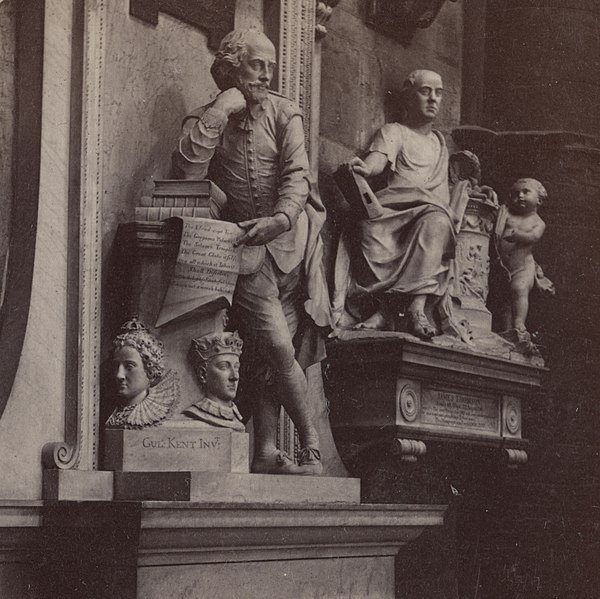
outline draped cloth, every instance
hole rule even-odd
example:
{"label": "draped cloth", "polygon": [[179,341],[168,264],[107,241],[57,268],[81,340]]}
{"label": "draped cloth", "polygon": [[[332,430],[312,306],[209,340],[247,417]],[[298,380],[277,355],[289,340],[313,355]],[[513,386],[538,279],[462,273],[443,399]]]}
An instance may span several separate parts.
{"label": "draped cloth", "polygon": [[[334,318],[339,327],[343,325],[345,311],[355,318],[361,318],[359,307],[362,299],[371,294],[389,292],[410,295],[424,294],[437,297],[442,326],[456,333],[460,327],[452,320],[450,295],[454,278],[454,255],[456,239],[468,200],[469,182],[461,181],[455,185],[450,195],[448,183],[448,153],[443,135],[434,130],[428,137],[415,132],[400,124],[394,123],[384,126],[377,134],[369,150],[383,153],[387,156],[390,169],[387,186],[376,195],[382,207],[379,217],[360,221],[354,229],[344,231],[337,252],[333,301]],[[441,252],[441,260],[432,263],[431,256]]]}

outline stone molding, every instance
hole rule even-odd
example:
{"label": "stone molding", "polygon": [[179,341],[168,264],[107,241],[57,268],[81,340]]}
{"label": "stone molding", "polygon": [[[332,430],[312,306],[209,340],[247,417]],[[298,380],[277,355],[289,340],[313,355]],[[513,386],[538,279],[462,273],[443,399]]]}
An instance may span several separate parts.
{"label": "stone molding", "polygon": [[223,36],[234,28],[235,6],[235,0],[130,0],[130,14],[154,26],[158,25],[159,11],[170,15],[204,31],[208,34],[208,46],[213,49],[217,49]]}
{"label": "stone molding", "polygon": [[[74,468],[89,470],[96,468],[98,458],[99,406],[100,394],[99,389],[101,306],[102,222],[102,155],[99,149],[103,147],[103,78],[106,37],[107,0],[87,0],[74,20],[78,27],[73,34],[74,44],[78,38],[83,46],[83,63],[72,67],[81,69],[82,99],[81,108],[80,148],[74,146],[71,161],[81,165],[79,172],[79,184],[70,189],[74,196],[70,198],[71,210],[78,214],[77,223],[71,223],[69,249],[78,259],[77,272],[71,274],[70,288],[74,289],[70,305],[69,329],[75,332],[77,342],[73,348],[76,366],[66,382],[67,392],[65,411],[65,434],[63,442],[46,444],[42,451],[43,467],[67,469]],[[77,110],[72,121],[77,122]]]}

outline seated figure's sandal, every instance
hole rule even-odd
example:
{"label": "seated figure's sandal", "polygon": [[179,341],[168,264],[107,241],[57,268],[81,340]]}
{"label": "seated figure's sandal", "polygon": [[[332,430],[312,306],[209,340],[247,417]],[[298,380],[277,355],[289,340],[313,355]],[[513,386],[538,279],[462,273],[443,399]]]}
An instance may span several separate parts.
{"label": "seated figure's sandal", "polygon": [[415,312],[407,311],[408,328],[408,332],[422,339],[427,340],[435,336],[436,330],[423,312]]}

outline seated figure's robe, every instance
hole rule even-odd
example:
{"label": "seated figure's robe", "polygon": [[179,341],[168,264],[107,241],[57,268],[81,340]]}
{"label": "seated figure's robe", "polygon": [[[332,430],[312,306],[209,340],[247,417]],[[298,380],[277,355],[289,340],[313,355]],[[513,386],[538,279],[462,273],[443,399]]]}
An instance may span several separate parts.
{"label": "seated figure's robe", "polygon": [[[387,186],[376,194],[381,206],[380,217],[359,221],[356,231],[347,231],[343,236],[338,252],[336,267],[336,287],[334,297],[334,310],[339,324],[343,326],[344,307],[356,320],[365,316],[358,313],[358,304],[365,295],[383,292],[395,292],[407,295],[425,294],[447,299],[453,276],[453,260],[457,235],[468,198],[466,180],[455,186],[451,198],[448,183],[448,153],[443,136],[436,130],[425,136],[399,123],[391,123],[383,126],[377,133],[368,152],[381,152],[387,157],[389,168]],[[431,260],[433,255],[442,257]]]}

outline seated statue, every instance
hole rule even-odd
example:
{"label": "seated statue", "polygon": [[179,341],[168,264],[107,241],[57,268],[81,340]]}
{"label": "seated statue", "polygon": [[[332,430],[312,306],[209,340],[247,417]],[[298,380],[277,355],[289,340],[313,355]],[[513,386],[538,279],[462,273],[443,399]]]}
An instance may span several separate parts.
{"label": "seated statue", "polygon": [[514,343],[527,354],[535,351],[530,335],[525,326],[529,307],[529,294],[534,288],[553,296],[555,292],[552,282],[545,277],[540,266],[535,262],[532,251],[534,244],[540,240],[545,230],[545,224],[537,213],[539,207],[547,197],[547,192],[539,181],[529,178],[518,179],[513,185],[508,202],[500,208],[494,232],[495,243],[500,264],[506,275],[508,292],[503,294],[505,300],[500,317],[500,334]]}
{"label": "seated statue", "polygon": [[189,358],[197,377],[200,386],[201,396],[197,401],[182,412],[184,416],[201,421],[213,426],[229,428],[241,432],[245,431],[245,427],[242,421],[242,417],[234,402],[238,386],[239,378],[240,359],[243,343],[237,332],[217,332],[192,340]]}
{"label": "seated statue", "polygon": [[170,416],[179,398],[179,380],[174,370],[165,371],[163,343],[152,335],[145,326],[134,317],[122,325],[120,333],[112,342],[112,360],[115,388],[118,404],[107,421],[105,427],[114,428],[139,429],[160,424]]}
{"label": "seated statue", "polygon": [[[376,134],[364,159],[355,156],[348,164],[356,174],[369,178],[387,172],[387,185],[375,195],[380,207],[378,214],[358,221],[358,232],[343,235],[336,265],[336,289],[334,299],[334,310],[338,316],[343,312],[360,321],[354,328],[396,331],[399,312],[405,313],[405,331],[422,339],[429,339],[437,334],[453,332],[463,338],[469,334],[452,319],[450,291],[456,238],[468,198],[465,185],[455,185],[451,195],[448,182],[448,153],[443,135],[433,128],[433,122],[439,110],[443,92],[441,76],[429,70],[418,70],[411,73],[404,83],[401,96],[405,112],[403,123],[387,123]],[[337,326],[346,326],[341,317]]]}

